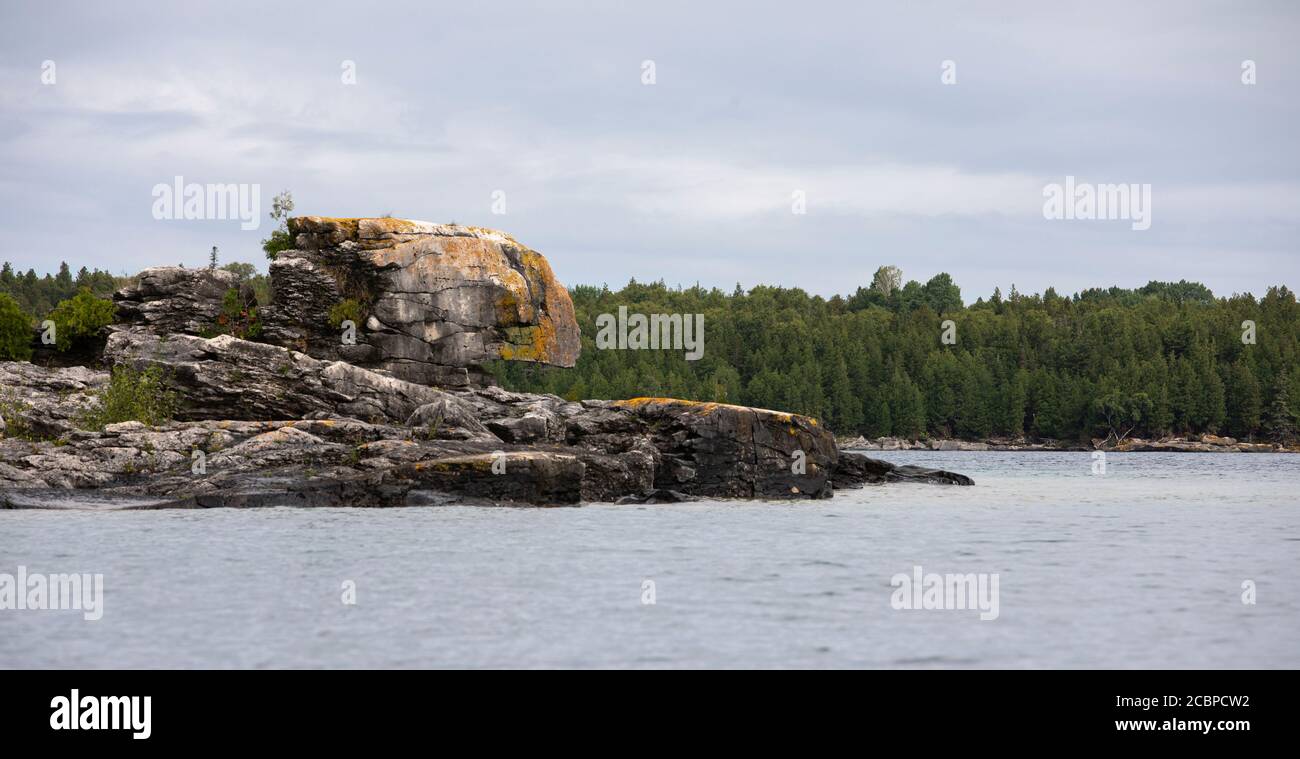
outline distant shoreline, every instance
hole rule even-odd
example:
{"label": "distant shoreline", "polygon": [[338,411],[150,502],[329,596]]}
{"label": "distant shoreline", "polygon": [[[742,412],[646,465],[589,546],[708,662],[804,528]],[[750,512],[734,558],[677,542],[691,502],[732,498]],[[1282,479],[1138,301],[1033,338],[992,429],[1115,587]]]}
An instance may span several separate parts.
{"label": "distant shoreline", "polygon": [[1233,438],[1207,435],[1192,438],[1172,437],[1154,441],[1132,438],[1112,444],[1099,439],[1090,444],[1046,439],[1025,439],[990,438],[982,440],[966,440],[947,438],[932,438],[920,440],[886,437],[867,439],[862,436],[837,438],[840,450],[881,452],[894,451],[922,451],[941,452],[966,451],[1028,452],[1032,451],[1053,452],[1085,452],[1100,451],[1125,453],[1300,453],[1300,446],[1289,447],[1271,443],[1240,441]]}

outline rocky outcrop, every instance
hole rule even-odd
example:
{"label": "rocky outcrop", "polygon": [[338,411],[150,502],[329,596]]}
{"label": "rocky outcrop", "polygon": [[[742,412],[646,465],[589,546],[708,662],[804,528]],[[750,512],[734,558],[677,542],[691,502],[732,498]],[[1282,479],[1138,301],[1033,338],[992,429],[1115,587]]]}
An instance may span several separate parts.
{"label": "rocky outcrop", "polygon": [[[0,364],[0,373],[27,411],[17,416],[5,411],[10,433],[0,443],[0,505],[26,507],[91,500],[129,508],[298,505],[388,506],[449,503],[567,505],[593,501],[643,503],[712,498],[828,498],[834,488],[897,481],[970,483],[960,475],[902,467],[838,452],[830,435],[811,418],[754,408],[658,398],[572,402],[554,396],[511,392],[495,387],[438,389],[404,381],[387,374],[232,337],[160,336],[138,326],[115,332],[106,355],[119,364],[159,368],[179,400],[178,421],[153,429],[134,421],[86,432],[67,420],[72,409],[89,407],[109,375],[83,368],[50,370],[26,364]],[[44,415],[43,425],[18,438],[12,431]]]}
{"label": "rocky outcrop", "polygon": [[[763,409],[662,398],[575,402],[548,395],[509,392],[480,380],[479,365],[494,358],[573,366],[580,341],[571,301],[542,257],[502,232],[405,220],[304,217],[289,221],[298,249],[282,252],[271,268],[272,302],[259,310],[235,274],[215,269],[150,268],[115,296],[119,323],[111,327],[101,357],[105,366],[145,370],[176,403],[175,421],[154,428],[133,421],[87,430],[110,372],[81,366],[53,369],[25,363],[0,363],[0,507],[106,504],[116,508],[302,506],[388,506],[448,503],[570,505],[586,502],[659,503],[701,498],[825,498],[836,488],[894,481],[971,483],[963,476],[840,454],[833,437],[812,418]],[[114,389],[130,374],[113,376]]]}
{"label": "rocky outcrop", "polygon": [[[325,360],[342,360],[364,367],[389,371],[397,377],[422,384],[463,386],[484,380],[478,366],[492,358],[573,366],[581,346],[572,302],[543,257],[500,231],[389,218],[343,219],[302,216],[289,221],[298,249],[282,252],[270,268],[274,303],[263,310],[264,339]],[[352,321],[355,329],[345,334],[344,320]]]}
{"label": "rocky outcrop", "polygon": [[847,438],[838,442],[840,449],[875,450],[927,450],[927,445],[920,441],[910,441],[905,438],[883,436],[870,440],[861,435],[854,438]]}
{"label": "rocky outcrop", "polygon": [[146,329],[130,328],[110,335],[104,356],[114,364],[127,364],[138,368],[159,367],[177,393],[179,402],[177,417],[183,420],[208,419],[252,420],[289,419],[338,414],[374,422],[406,421],[420,407],[445,397],[439,389],[407,382],[340,361],[324,362],[290,349],[223,336],[204,338],[188,335],[160,336]]}
{"label": "rocky outcrop", "polygon": [[974,484],[973,480],[967,476],[947,471],[914,465],[897,465],[891,462],[874,459],[859,454],[848,452],[841,452],[835,471],[834,483],[835,487],[859,487],[864,484],[875,484],[897,482],[906,482],[970,486]]}
{"label": "rocky outcrop", "polygon": [[640,398],[631,400],[610,402],[606,407],[633,414],[644,423],[651,440],[662,455],[655,477],[656,488],[686,491],[705,496],[739,498],[804,496],[827,497],[831,494],[830,474],[836,465],[838,452],[832,435],[811,418],[793,414],[718,403],[705,403],[663,398]]}
{"label": "rocky outcrop", "polygon": [[94,403],[94,395],[108,380],[108,374],[83,367],[47,368],[21,362],[0,362],[0,435],[11,438],[53,439],[79,429],[79,420]]}
{"label": "rocky outcrop", "polygon": [[120,322],[163,337],[232,334],[291,349],[326,362],[342,361],[358,367],[386,371],[401,379],[429,386],[465,386],[490,382],[480,367],[486,361],[500,359],[573,366],[581,346],[571,298],[555,278],[545,258],[504,233],[486,229],[388,218],[350,219],[303,217],[288,221],[298,248],[281,252],[270,268],[273,301],[255,312],[253,292],[232,273],[220,269],[150,268],[114,296]]}
{"label": "rocky outcrop", "polygon": [[931,442],[930,449],[937,451],[987,451],[992,448],[988,443],[977,441],[945,440],[937,440]]}
{"label": "rocky outcrop", "polygon": [[870,440],[858,435],[858,437],[840,442],[840,448],[863,450],[881,450],[885,451],[906,450],[959,451],[1021,450],[1013,445],[992,442],[955,440],[951,439],[935,439],[927,441],[912,440],[894,437],[880,437]]}
{"label": "rocky outcrop", "polygon": [[[222,314],[223,303],[231,289],[239,293],[240,283],[233,273],[218,269],[189,269],[178,267],[157,267],[143,270],[132,284],[114,294],[118,320],[126,324],[141,325],[160,335],[190,334],[195,335],[215,333]],[[242,301],[251,297],[246,293]]]}
{"label": "rocky outcrop", "polygon": [[1246,452],[1250,453],[1261,452],[1265,453],[1286,450],[1281,447],[1266,443],[1240,442],[1233,438],[1205,435],[1200,441],[1177,438],[1171,438],[1155,441],[1149,441],[1135,438],[1124,440],[1112,445],[1098,444],[1098,448],[1120,452],[1215,453]]}

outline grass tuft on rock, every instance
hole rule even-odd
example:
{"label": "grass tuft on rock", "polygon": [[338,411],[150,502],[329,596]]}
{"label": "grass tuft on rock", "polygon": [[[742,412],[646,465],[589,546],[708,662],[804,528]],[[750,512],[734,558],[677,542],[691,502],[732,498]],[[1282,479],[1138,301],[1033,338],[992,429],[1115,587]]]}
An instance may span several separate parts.
{"label": "grass tuft on rock", "polygon": [[336,329],[340,328],[344,321],[350,321],[358,327],[366,317],[365,308],[359,299],[347,298],[331,306],[328,316],[331,325]]}

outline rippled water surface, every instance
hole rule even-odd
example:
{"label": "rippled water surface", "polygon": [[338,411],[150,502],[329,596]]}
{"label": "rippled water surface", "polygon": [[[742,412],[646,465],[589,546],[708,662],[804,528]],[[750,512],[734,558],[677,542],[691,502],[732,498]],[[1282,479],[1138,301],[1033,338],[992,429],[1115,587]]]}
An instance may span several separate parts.
{"label": "rippled water surface", "polygon": [[[0,511],[0,571],[103,573],[105,615],[92,623],[73,611],[0,610],[0,667],[937,667],[1300,667],[1300,456],[1251,454],[1110,454],[1105,476],[1093,476],[1087,453],[883,452],[872,456],[957,470],[976,477],[975,488],[896,485],[841,492],[829,501],[514,509],[452,508],[163,511]],[[917,566],[938,573],[998,573],[999,616],[987,622],[973,610],[895,610],[889,578]],[[356,582],[356,605],[342,603],[344,581]],[[1256,583],[1256,604],[1242,603],[1244,581]],[[642,604],[645,581],[654,582],[654,605]]]}

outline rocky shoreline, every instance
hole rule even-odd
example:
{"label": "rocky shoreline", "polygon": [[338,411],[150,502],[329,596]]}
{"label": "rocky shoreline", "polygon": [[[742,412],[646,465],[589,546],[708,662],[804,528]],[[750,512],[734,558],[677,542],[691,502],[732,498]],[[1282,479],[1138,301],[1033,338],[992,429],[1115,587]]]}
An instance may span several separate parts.
{"label": "rocky shoreline", "polygon": [[[117,296],[117,317],[90,365],[50,366],[0,361],[0,508],[184,508],[281,506],[536,505],[673,502],[699,498],[793,499],[830,497],[835,489],[896,482],[973,485],[966,475],[881,461],[839,450],[833,435],[812,418],[770,410],[665,398],[569,401],[556,396],[510,392],[492,385],[480,364],[493,358],[572,366],[580,348],[572,304],[541,255],[497,231],[394,219],[333,219],[305,217],[289,221],[299,249],[284,252],[271,266],[272,300],[256,318],[246,308],[233,320],[227,307],[249,301],[228,272],[164,267],[147,270]],[[171,418],[149,426],[138,420],[87,426],[87,414],[101,409],[116,369],[160,378],[157,392],[177,399]]]}
{"label": "rocky shoreline", "polygon": [[[917,467],[903,467],[836,450],[830,437],[807,418],[741,407],[663,399],[568,402],[553,396],[528,395],[489,388],[450,393],[417,407],[405,423],[374,423],[333,415],[286,421],[211,420],[178,422],[151,428],[137,421],[109,425],[101,432],[68,429],[53,440],[0,439],[0,504],[9,508],[75,503],[82,494],[86,503],[115,505],[123,508],[284,506],[387,506],[462,503],[485,505],[575,505],[587,502],[671,502],[702,498],[828,498],[834,489],[890,482],[972,483],[965,476]],[[46,385],[57,392],[37,400],[34,413],[85,395],[61,395],[66,388],[107,382],[107,376],[60,369]],[[12,365],[0,365],[0,374],[12,372]]]}

